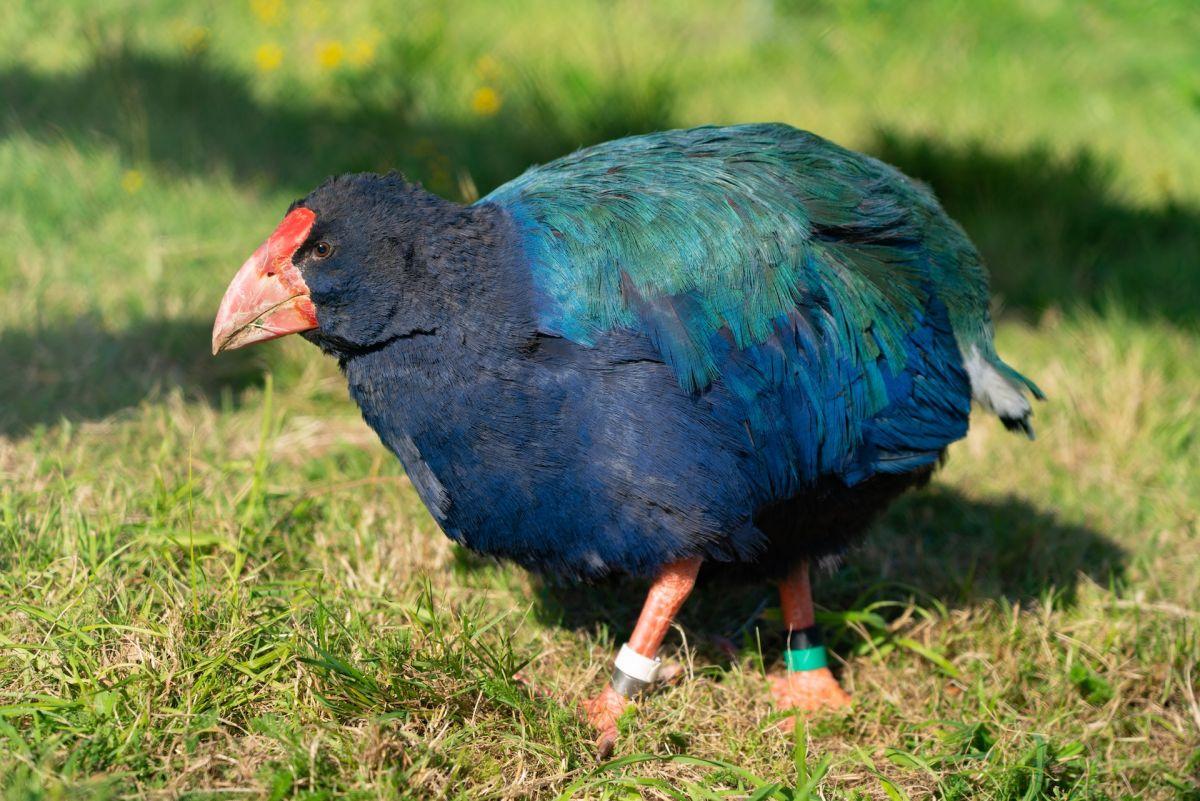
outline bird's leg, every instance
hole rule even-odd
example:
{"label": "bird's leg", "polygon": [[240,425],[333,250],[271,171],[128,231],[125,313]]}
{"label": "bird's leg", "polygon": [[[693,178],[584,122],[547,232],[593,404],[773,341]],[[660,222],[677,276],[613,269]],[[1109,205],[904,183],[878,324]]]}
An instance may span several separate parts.
{"label": "bird's leg", "polygon": [[598,733],[597,745],[601,758],[611,752],[617,735],[617,720],[632,700],[651,685],[656,677],[659,665],[656,654],[674,618],[693,588],[701,562],[700,558],[690,558],[671,563],[665,566],[653,582],[633,632],[617,658],[611,680],[599,695],[583,704],[588,720]]}
{"label": "bird's leg", "polygon": [[[783,622],[788,634],[785,656],[785,673],[768,676],[772,693],[779,708],[812,711],[825,707],[834,708],[847,706],[850,702],[850,696],[844,692],[828,668],[825,650],[823,646],[813,607],[808,561],[801,561],[779,585]],[[780,725],[784,728],[792,728],[795,718],[788,718]]]}

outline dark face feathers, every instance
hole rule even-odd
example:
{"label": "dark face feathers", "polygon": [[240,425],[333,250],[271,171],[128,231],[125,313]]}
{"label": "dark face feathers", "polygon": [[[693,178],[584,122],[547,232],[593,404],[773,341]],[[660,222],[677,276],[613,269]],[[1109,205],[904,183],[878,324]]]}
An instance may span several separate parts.
{"label": "dark face feathers", "polygon": [[[309,236],[292,258],[305,280],[317,311],[317,329],[303,333],[307,339],[341,360],[385,347],[398,339],[430,335],[454,327],[496,337],[492,324],[527,316],[528,294],[511,282],[496,280],[496,271],[511,263],[512,251],[508,228],[498,210],[492,205],[462,206],[437,196],[395,174],[362,174],[334,176],[293,205],[312,210],[317,216]],[[317,250],[328,247],[329,253],[321,258]]]}
{"label": "dark face feathers", "polygon": [[318,328],[303,335],[340,359],[381,347],[395,339],[437,329],[442,315],[435,299],[452,288],[443,284],[454,277],[440,269],[438,254],[443,231],[453,218],[463,214],[465,209],[435,196],[395,175],[359,174],[333,177],[293,205],[311,209],[317,216],[309,237],[292,257],[309,288],[317,312]]}

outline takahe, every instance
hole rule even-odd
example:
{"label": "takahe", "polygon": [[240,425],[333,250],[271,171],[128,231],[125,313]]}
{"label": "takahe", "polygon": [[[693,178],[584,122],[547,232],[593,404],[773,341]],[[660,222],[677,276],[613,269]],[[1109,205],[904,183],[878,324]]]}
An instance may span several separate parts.
{"label": "takahe", "polygon": [[365,419],[399,460],[439,526],[457,543],[559,578],[582,581],[617,573],[654,578],[644,609],[604,691],[584,705],[604,747],[612,744],[617,715],[656,678],[660,642],[704,562],[735,567],[742,576],[779,583],[788,647],[771,689],[780,707],[810,709],[849,701],[828,669],[813,613],[808,566],[816,558],[841,552],[898,493],[927,481],[949,444],[966,435],[971,398],[1010,428],[1032,434],[1027,391],[1040,398],[1038,387],[1001,361],[994,349],[986,272],[973,245],[926,188],[878,161],[783,124],[675,130],[599,144],[531,170],[469,206],[444,200],[394,174],[333,177],[291,207],[278,228],[239,270],[220,306],[213,336],[214,352],[298,332],[337,359]]}

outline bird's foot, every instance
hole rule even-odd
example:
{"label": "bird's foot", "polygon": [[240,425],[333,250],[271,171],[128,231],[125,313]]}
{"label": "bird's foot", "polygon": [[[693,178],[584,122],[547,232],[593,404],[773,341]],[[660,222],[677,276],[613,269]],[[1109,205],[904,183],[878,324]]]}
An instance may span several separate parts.
{"label": "bird's foot", "polygon": [[617,723],[619,719],[632,702],[618,693],[611,686],[606,685],[603,691],[595,697],[582,702],[583,711],[588,723],[597,731],[596,746],[598,759],[604,760],[613,752],[618,734]]}
{"label": "bird's foot", "polygon": [[[596,696],[579,702],[580,711],[586,722],[596,730],[597,758],[602,760],[610,756],[615,746],[618,733],[617,721],[634,702],[616,692],[609,684]],[[548,700],[556,700],[560,696],[532,682],[522,671],[512,677],[533,696]],[[667,683],[676,681],[683,673],[683,667],[675,663],[664,664],[660,681]]]}
{"label": "bird's foot", "polygon": [[[791,671],[780,674],[767,675],[771,692],[777,707],[782,710],[795,709],[805,711],[816,711],[824,709],[837,709],[847,707],[851,702],[851,697],[843,690],[827,666],[813,670]],[[795,723],[795,717],[789,717],[780,722],[780,728],[787,731],[793,728]]]}
{"label": "bird's foot", "polygon": [[[606,685],[605,689],[596,697],[579,701],[579,711],[584,719],[596,732],[597,759],[602,760],[610,756],[615,746],[618,733],[617,721],[632,702],[614,691],[610,686]],[[513,678],[533,696],[552,701],[558,698],[555,694],[531,682],[525,674],[517,673]]]}

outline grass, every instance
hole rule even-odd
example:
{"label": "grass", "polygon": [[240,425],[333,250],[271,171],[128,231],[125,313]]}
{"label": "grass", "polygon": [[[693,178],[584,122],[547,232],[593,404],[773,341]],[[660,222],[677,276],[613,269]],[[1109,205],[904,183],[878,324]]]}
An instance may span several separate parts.
{"label": "grass", "polygon": [[[1200,50],[1200,20],[1186,3],[838,3],[648,4],[364,3],[254,1],[241,5],[18,3],[0,31],[0,626],[0,789],[10,798],[685,798],[1200,799],[1200,325]],[[777,733],[763,678],[780,651],[769,587],[700,586],[666,647],[684,674],[626,721],[617,761],[599,767],[569,703],[529,695],[512,678],[524,668],[567,700],[597,690],[636,613],[642,587],[556,588],[456,549],[437,532],[401,471],[357,417],[336,370],[303,342],[289,340],[211,360],[206,340],[226,280],[294,198],[331,171],[399,168],[445,195],[470,199],[538,161],[611,136],[684,124],[781,119],[877,154],[932,184],[988,257],[1000,308],[1000,352],[1048,390],[1032,445],[981,419],[928,490],[906,497],[816,590],[841,676],[856,701],[848,715],[812,717],[794,740]]]}

